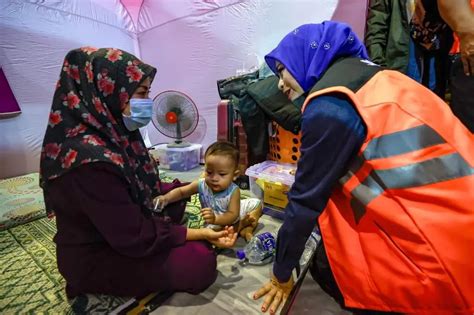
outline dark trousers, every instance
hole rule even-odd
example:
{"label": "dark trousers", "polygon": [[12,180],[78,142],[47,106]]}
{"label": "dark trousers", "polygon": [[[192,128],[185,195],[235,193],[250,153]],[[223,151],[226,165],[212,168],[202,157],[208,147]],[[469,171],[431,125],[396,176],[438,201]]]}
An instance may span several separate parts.
{"label": "dark trousers", "polygon": [[449,85],[451,93],[451,99],[450,106],[453,112],[468,129],[474,134],[474,75],[468,76],[465,75],[463,69],[462,62],[459,56],[456,56],[452,65],[449,80]]}
{"label": "dark trousers", "polygon": [[357,315],[368,315],[399,314],[394,312],[386,312],[370,310],[365,310],[349,308],[345,306],[343,297],[341,292],[338,287],[329,264],[324,245],[322,240],[318,245],[315,255],[313,256],[313,260],[309,269],[313,278],[320,286],[324,291],[332,297],[339,303],[341,307],[347,310],[352,312]]}

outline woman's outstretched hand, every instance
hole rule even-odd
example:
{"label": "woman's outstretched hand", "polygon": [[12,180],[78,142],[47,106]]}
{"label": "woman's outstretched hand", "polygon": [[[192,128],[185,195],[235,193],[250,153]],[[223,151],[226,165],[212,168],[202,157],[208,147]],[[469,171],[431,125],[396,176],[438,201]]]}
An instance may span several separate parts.
{"label": "woman's outstretched hand", "polygon": [[254,293],[253,297],[255,301],[261,297],[265,296],[265,298],[262,305],[261,310],[264,314],[268,309],[270,314],[276,314],[280,306],[284,304],[288,297],[294,285],[293,276],[287,282],[283,283],[279,282],[277,278],[272,274],[271,280]]}
{"label": "woman's outstretched hand", "polygon": [[215,231],[211,229],[206,229],[210,231],[207,232],[206,238],[209,242],[218,247],[225,248],[231,248],[235,245],[237,238],[237,232],[235,232],[233,227],[231,226],[226,226],[223,230],[219,231]]}
{"label": "woman's outstretched hand", "polygon": [[215,231],[209,228],[205,228],[195,229],[187,228],[186,240],[190,241],[201,240],[207,240],[212,244],[218,247],[226,248],[230,248],[234,246],[237,239],[237,234],[232,227],[226,226],[223,230],[219,231]]}

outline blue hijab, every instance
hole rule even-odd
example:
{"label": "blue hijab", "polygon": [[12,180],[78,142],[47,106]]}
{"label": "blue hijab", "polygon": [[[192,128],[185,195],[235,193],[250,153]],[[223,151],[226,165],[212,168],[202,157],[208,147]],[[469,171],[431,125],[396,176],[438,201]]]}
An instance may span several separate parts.
{"label": "blue hijab", "polygon": [[305,92],[308,92],[316,83],[331,64],[332,62],[341,57],[359,57],[367,60],[368,56],[365,47],[348,25],[343,23],[330,21],[326,21],[320,24],[306,24],[297,28],[284,37],[275,49],[265,56],[266,62],[273,72],[278,75],[276,67],[276,61],[280,61],[300,85]]}

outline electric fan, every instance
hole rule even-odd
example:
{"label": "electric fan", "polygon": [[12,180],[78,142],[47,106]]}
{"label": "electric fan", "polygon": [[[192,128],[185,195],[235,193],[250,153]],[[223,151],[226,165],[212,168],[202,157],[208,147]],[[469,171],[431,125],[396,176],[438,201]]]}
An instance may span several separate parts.
{"label": "electric fan", "polygon": [[196,128],[198,123],[199,117],[197,108],[193,101],[185,94],[177,91],[169,90],[157,95],[154,99],[152,122],[156,129],[165,136],[176,139],[173,143],[168,143],[167,147],[187,147],[191,145],[190,143],[183,141],[183,138],[189,136]]}

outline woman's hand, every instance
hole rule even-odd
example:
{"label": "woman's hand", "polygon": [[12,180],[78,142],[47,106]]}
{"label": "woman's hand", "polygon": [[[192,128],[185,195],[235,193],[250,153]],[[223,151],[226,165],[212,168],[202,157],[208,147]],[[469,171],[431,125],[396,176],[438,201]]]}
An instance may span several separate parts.
{"label": "woman's hand", "polygon": [[212,209],[210,208],[202,208],[201,210],[201,214],[207,224],[214,224],[215,222],[216,217]]}
{"label": "woman's hand", "polygon": [[153,199],[154,209],[156,211],[160,211],[162,210],[168,205],[169,201],[166,195],[161,195]]}
{"label": "woman's hand", "polygon": [[212,244],[218,247],[223,248],[231,248],[235,245],[237,238],[237,234],[234,230],[232,226],[226,226],[223,230],[219,231],[215,231],[211,229],[206,228],[205,230],[209,230],[206,233],[206,239]]}
{"label": "woman's hand", "polygon": [[274,275],[272,275],[271,280],[257,291],[254,294],[253,298],[256,300],[261,297],[266,295],[262,305],[261,310],[264,314],[269,308],[271,314],[275,314],[280,306],[284,304],[288,297],[294,285],[293,276],[288,281],[284,283],[280,283]]}

